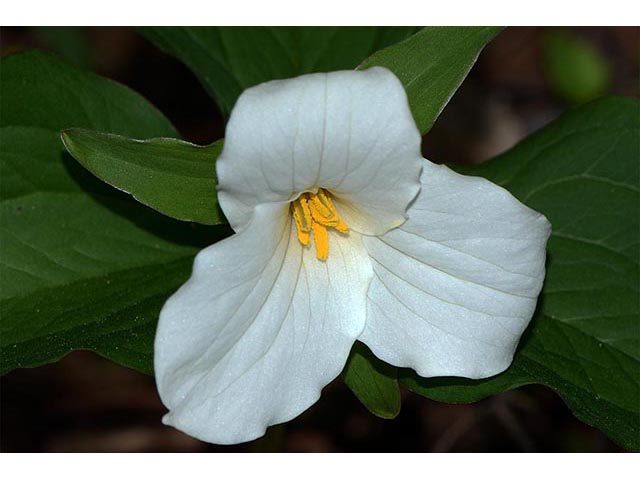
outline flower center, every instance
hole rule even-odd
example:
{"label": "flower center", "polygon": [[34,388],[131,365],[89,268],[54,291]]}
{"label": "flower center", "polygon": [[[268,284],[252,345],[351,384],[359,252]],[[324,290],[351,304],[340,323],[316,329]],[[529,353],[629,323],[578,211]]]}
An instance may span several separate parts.
{"label": "flower center", "polygon": [[328,256],[329,246],[328,233],[327,228],[331,227],[342,233],[347,233],[349,230],[347,225],[341,218],[332,202],[328,193],[324,190],[320,189],[317,194],[309,193],[304,193],[291,204],[291,208],[293,216],[297,229],[298,238],[301,244],[307,246],[311,241],[311,233],[313,233],[316,249],[316,255],[319,260],[326,260]]}

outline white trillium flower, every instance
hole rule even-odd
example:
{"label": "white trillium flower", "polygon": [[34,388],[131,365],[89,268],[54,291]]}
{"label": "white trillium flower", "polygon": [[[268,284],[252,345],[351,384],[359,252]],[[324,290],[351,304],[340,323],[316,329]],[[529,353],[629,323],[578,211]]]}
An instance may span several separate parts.
{"label": "white trillium flower", "polygon": [[531,320],[544,277],[545,247],[551,228],[545,217],[518,202],[508,191],[482,178],[464,176],[421,158],[421,139],[401,83],[390,71],[380,67],[362,71],[342,71],[268,82],[246,90],[238,100],[229,121],[223,152],[217,162],[219,203],[236,234],[199,252],[195,260],[191,277],[166,303],[160,315],[155,345],[155,373],[161,399],[170,411],[162,421],[200,439],[219,444],[239,443],[261,437],[267,427],[298,416],[320,398],[320,390],[340,374],[355,340],[363,341],[377,357],[395,366],[413,368],[420,376],[457,376],[477,379],[494,375],[508,368],[521,335]]}

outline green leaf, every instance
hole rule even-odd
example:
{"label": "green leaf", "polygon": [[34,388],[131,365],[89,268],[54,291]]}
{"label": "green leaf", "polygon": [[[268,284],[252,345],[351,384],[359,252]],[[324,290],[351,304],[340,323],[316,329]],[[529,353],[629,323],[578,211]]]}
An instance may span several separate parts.
{"label": "green leaf", "polygon": [[592,45],[567,31],[553,31],[548,34],[544,40],[543,47],[543,64],[546,76],[555,94],[562,99],[570,103],[577,104],[590,101],[606,93],[610,84],[611,76],[611,67],[606,58],[601,55]]}
{"label": "green leaf", "polygon": [[397,369],[379,360],[363,343],[355,342],[342,374],[344,381],[357,397],[372,413],[383,418],[395,418],[400,411],[401,405],[400,391],[397,380]]}
{"label": "green leaf", "polygon": [[92,129],[139,138],[146,138],[150,135],[160,137],[176,137],[177,133],[168,120],[139,94],[115,82],[71,66],[56,56],[36,51],[25,52],[2,58],[2,66],[0,106],[0,126],[21,126],[38,127],[55,131],[75,127]]}
{"label": "green leaf", "polygon": [[0,191],[0,200],[4,200],[27,195],[45,190],[55,192],[79,191],[79,187],[67,170],[61,142],[58,132],[38,127],[2,126],[0,130],[0,160],[0,177],[2,184]]}
{"label": "green leaf", "polygon": [[640,251],[639,247],[640,179],[638,156],[640,149],[640,102],[634,99],[610,97],[571,111],[519,144],[514,149],[479,167],[462,169],[466,173],[481,175],[503,186],[532,208],[545,214],[552,224],[553,232],[548,244],[547,274],[537,312],[530,328],[521,342],[513,364],[506,372],[492,378],[478,381],[450,378],[421,379],[410,371],[402,371],[401,384],[430,398],[446,402],[469,402],[525,384],[538,383],[552,388],[562,397],[578,418],[599,428],[623,446],[632,449],[640,449]]}
{"label": "green leaf", "polygon": [[375,66],[383,66],[395,73],[405,86],[413,115],[420,130],[423,134],[430,130],[434,122],[467,75],[477,59],[484,46],[501,31],[502,27],[427,27],[411,37],[390,47],[375,53],[357,68],[363,69]]}
{"label": "green leaf", "polygon": [[116,135],[96,132],[80,129],[72,129],[62,132],[62,139],[68,151],[85,167],[95,175],[109,184],[130,194],[140,202],[174,218],[212,225],[225,223],[224,216],[217,204],[215,162],[222,149],[222,140],[207,146],[199,146],[173,138],[160,138],[148,140],[136,140]]}
{"label": "green leaf", "polygon": [[[37,365],[53,361],[74,349],[91,349],[119,362],[149,372],[152,364],[152,340],[160,306],[169,294],[187,279],[194,250],[188,247],[179,247],[137,227],[132,220],[109,210],[101,204],[102,198],[92,198],[82,193],[64,193],[40,192],[1,202],[0,209],[3,248],[0,255],[2,321],[0,347],[2,352],[0,370],[3,374],[17,367]],[[128,210],[135,207],[131,204],[110,199],[107,205]],[[147,212],[135,212],[141,216]]]}
{"label": "green leaf", "polygon": [[95,178],[67,154],[60,139],[60,130],[71,127],[96,129],[144,138],[171,135],[176,133],[168,121],[139,95],[123,86],[73,67],[54,56],[37,51],[2,58],[0,84],[2,106],[0,124],[2,188],[0,192],[0,295],[0,374],[24,366],[34,366],[53,361],[75,349],[90,349],[121,363],[148,372],[152,372],[152,344],[158,312],[166,298],[186,280],[198,248],[227,233],[225,229],[207,230],[170,219],[147,208]]}
{"label": "green leaf", "polygon": [[165,52],[176,57],[189,66],[218,104],[224,115],[228,115],[237,98],[244,89],[266,81],[297,76],[305,73],[355,68],[360,62],[373,52],[403,39],[415,31],[416,27],[142,27],[137,30]]}

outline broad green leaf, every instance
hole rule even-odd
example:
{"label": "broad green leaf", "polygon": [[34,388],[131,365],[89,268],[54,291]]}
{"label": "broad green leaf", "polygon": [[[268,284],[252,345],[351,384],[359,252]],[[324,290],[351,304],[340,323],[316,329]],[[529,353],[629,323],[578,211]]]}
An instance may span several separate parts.
{"label": "broad green leaf", "polygon": [[640,149],[640,101],[626,98],[608,98],[572,110],[508,152],[480,167],[465,169],[465,173],[481,175],[505,187],[527,205],[545,214],[552,224],[553,232],[548,244],[547,276],[536,314],[530,328],[522,340],[513,364],[506,372],[489,379],[476,381],[451,378],[422,379],[409,371],[402,371],[401,382],[407,387],[430,398],[447,402],[469,402],[525,384],[538,383],[552,388],[562,397],[578,418],[599,428],[624,447],[640,450],[640,224],[640,178],[638,156]]}
{"label": "broad green leaf", "polygon": [[[91,349],[122,363],[149,372],[152,364],[152,340],[159,309],[166,297],[188,277],[194,250],[186,246],[180,247],[136,226],[133,220],[108,209],[115,208],[130,211],[134,205],[109,199],[107,207],[101,204],[102,198],[92,198],[82,193],[39,192],[5,201],[0,206],[2,225],[2,249],[0,256],[2,324],[0,345],[2,353],[0,373],[5,373],[17,367],[38,365],[56,360],[73,349]],[[147,212],[135,212],[141,217]]]}
{"label": "broad green leaf", "polygon": [[10,126],[1,126],[0,131],[0,179],[2,188],[0,188],[0,201],[43,191],[61,192],[80,191],[79,186],[68,173],[62,146],[58,132],[38,127]]}
{"label": "broad green leaf", "polygon": [[562,99],[573,104],[585,103],[605,94],[610,84],[611,76],[611,67],[606,58],[585,40],[567,31],[551,31],[544,39],[543,48],[543,64],[546,78],[555,94]]}
{"label": "broad green leaf", "polygon": [[404,39],[415,31],[416,27],[142,27],[137,30],[165,52],[176,57],[189,66],[218,104],[224,114],[228,116],[237,98],[244,89],[269,80],[293,77],[306,73],[354,68],[374,51]]}
{"label": "broad green leaf", "polygon": [[395,418],[399,413],[401,406],[400,392],[397,380],[397,369],[377,359],[369,349],[363,343],[355,342],[342,375],[346,384],[363,404],[373,413],[384,418]]}
{"label": "broad green leaf", "polygon": [[383,66],[395,73],[402,82],[406,90],[413,115],[420,130],[423,134],[430,130],[434,122],[467,75],[477,59],[484,46],[501,31],[502,27],[426,27],[408,39],[375,53],[360,65],[359,70],[375,66]]}
{"label": "broad green leaf", "polygon": [[2,93],[0,171],[2,178],[0,199],[0,374],[22,366],[34,366],[53,361],[74,349],[90,349],[124,364],[149,372],[152,368],[152,344],[158,312],[166,298],[187,279],[198,246],[213,242],[224,230],[202,230],[157,214],[95,178],[67,154],[60,139],[60,130],[72,127],[95,129],[143,138],[173,135],[175,131],[168,121],[139,95],[123,86],[73,67],[54,56],[37,51],[5,57],[1,62],[0,89]]}
{"label": "broad green leaf", "polygon": [[159,138],[148,140],[136,140],[121,136],[96,132],[80,129],[72,129],[62,132],[62,139],[68,151],[85,167],[95,175],[109,184],[130,194],[140,202],[174,218],[212,225],[225,223],[224,216],[217,204],[215,162],[222,149],[222,140],[207,146],[199,146],[173,138]]}
{"label": "broad green leaf", "polygon": [[55,131],[76,127],[85,128],[89,126],[97,130],[139,138],[147,138],[151,132],[158,137],[177,137],[176,131],[166,118],[139,94],[115,82],[71,66],[56,56],[36,51],[25,52],[2,58],[2,66],[0,106],[0,126],[21,126],[38,127]]}

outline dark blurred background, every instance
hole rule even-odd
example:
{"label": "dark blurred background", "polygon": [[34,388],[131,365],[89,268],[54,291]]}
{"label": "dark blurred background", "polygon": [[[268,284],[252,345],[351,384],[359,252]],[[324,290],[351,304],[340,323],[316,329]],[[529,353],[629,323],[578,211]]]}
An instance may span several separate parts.
{"label": "dark blurred background", "polygon": [[[55,364],[33,369],[21,369],[4,376],[0,383],[0,450],[49,452],[256,451],[317,452],[350,451],[436,451],[440,452],[541,451],[571,451],[606,452],[622,450],[598,431],[575,419],[559,397],[545,387],[526,386],[471,405],[439,404],[404,390],[401,415],[391,421],[373,417],[338,379],[324,389],[321,400],[301,416],[283,426],[273,427],[263,440],[226,448],[203,443],[159,423],[165,411],[157,396],[153,379],[87,352],[75,352]],[[435,162],[479,163],[502,152],[571,107],[607,94],[639,96],[640,27],[509,27],[487,46],[473,70],[422,143],[425,156]],[[125,84],[144,95],[171,120],[185,139],[205,144],[224,136],[224,119],[191,72],[182,63],[162,53],[132,30],[118,27],[13,27],[0,29],[0,53],[4,55],[32,48],[56,51],[74,63]]]}

